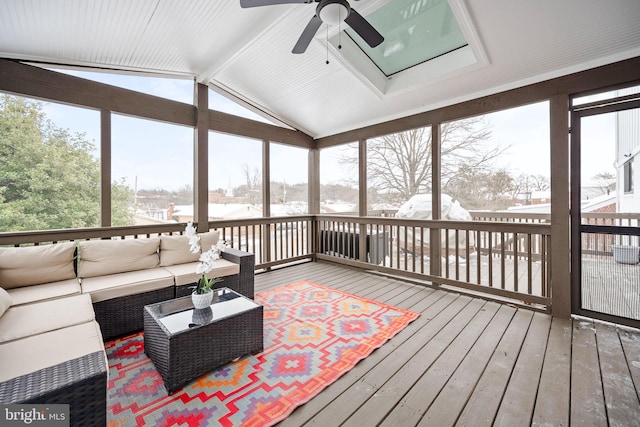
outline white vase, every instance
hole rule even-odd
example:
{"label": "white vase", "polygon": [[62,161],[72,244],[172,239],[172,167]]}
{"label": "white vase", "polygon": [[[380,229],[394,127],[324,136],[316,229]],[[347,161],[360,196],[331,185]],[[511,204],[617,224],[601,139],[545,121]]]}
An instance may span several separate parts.
{"label": "white vase", "polygon": [[201,309],[206,308],[210,306],[212,302],[214,294],[212,290],[208,292],[203,294],[192,293],[191,298],[192,296],[192,303],[196,309]]}

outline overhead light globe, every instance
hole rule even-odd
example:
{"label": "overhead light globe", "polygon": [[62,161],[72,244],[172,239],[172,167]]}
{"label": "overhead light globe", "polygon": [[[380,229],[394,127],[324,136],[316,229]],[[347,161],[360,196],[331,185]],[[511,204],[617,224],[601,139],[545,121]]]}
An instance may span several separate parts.
{"label": "overhead light globe", "polygon": [[318,9],[318,15],[321,20],[325,23],[330,25],[334,25],[339,23],[343,21],[348,15],[350,11],[349,5],[346,0],[328,0],[319,4]]}

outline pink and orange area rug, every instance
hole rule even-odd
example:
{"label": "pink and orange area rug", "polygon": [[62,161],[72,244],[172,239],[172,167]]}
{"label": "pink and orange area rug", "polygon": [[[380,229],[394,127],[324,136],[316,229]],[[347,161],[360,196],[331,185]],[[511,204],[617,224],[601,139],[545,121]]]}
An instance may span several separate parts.
{"label": "pink and orange area rug", "polygon": [[255,295],[255,300],[264,306],[264,352],[244,357],[210,372],[169,396],[155,367],[144,353],[142,333],[106,343],[109,365],[108,404],[108,426],[269,426],[283,420],[298,406],[307,402],[417,318],[419,314],[306,281],[301,281]]}

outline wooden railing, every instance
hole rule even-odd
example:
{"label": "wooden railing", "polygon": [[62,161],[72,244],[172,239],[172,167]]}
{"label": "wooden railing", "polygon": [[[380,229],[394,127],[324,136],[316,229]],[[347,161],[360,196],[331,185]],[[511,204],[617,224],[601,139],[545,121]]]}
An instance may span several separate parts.
{"label": "wooden railing", "polygon": [[[546,223],[499,222],[495,221],[439,221],[407,220],[385,217],[360,217],[348,215],[302,215],[287,217],[211,221],[208,228],[221,231],[221,238],[228,239],[232,247],[254,253],[256,257],[256,270],[264,270],[283,264],[318,258],[358,266],[388,274],[393,274],[450,287],[484,293],[546,308],[549,304],[549,243],[550,225]],[[0,233],[0,246],[10,246],[53,243],[72,240],[141,238],[166,234],[183,234],[185,224],[161,224],[157,225],[7,233]]]}
{"label": "wooden railing", "polygon": [[[544,309],[549,307],[551,294],[549,265],[551,227],[548,215],[483,212],[473,212],[474,221],[451,221],[409,220],[386,216],[324,215],[307,215],[208,222],[210,230],[220,230],[221,238],[229,240],[232,247],[254,253],[256,257],[256,270],[266,270],[283,264],[318,259],[361,267],[384,274],[391,274],[447,287],[488,294],[517,303],[523,303]],[[0,246],[36,245],[78,240],[143,238],[165,234],[183,234],[185,224],[172,223],[129,227],[117,227],[0,233]],[[620,235],[595,234],[583,240],[583,253],[610,257],[612,244],[637,244],[640,240],[634,233],[617,233]],[[638,227],[640,220],[639,214],[614,214],[590,213],[583,215],[583,223],[622,227]],[[626,243],[619,239],[636,239]]]}
{"label": "wooden railing", "polygon": [[[595,234],[587,234],[582,236],[582,250],[583,254],[599,255],[613,256],[612,245],[623,245],[640,246],[640,238],[632,233],[626,234],[613,233],[609,234],[593,233]],[[610,227],[640,227],[640,214],[635,213],[582,213],[582,225],[592,225]]]}
{"label": "wooden railing", "polygon": [[[311,242],[312,216],[290,216],[290,217],[213,221],[209,223],[209,230],[219,230],[221,238],[229,241],[232,247],[254,253],[256,257],[256,269],[260,270],[281,264],[312,258],[313,254]],[[21,246],[47,244],[69,241],[100,239],[114,239],[143,238],[164,235],[184,234],[185,224],[173,223],[126,227],[111,227],[76,229],[0,233],[0,246]]]}
{"label": "wooden railing", "polygon": [[298,216],[237,220],[214,221],[209,223],[210,229],[216,229],[220,230],[222,238],[230,241],[232,247],[254,253],[256,258],[256,269],[261,270],[282,264],[313,258],[312,232],[313,226],[313,216],[304,216]]}
{"label": "wooden railing", "polygon": [[335,216],[321,215],[316,217],[318,238],[316,257],[375,270],[391,274],[399,274],[435,283],[494,295],[503,298],[547,308],[550,302],[549,252],[550,224],[465,221],[404,220],[394,218]]}
{"label": "wooden railing", "polygon": [[551,219],[551,215],[547,213],[530,213],[508,212],[480,211],[476,210],[470,212],[473,221],[502,222],[527,223],[540,223],[542,224],[549,223]]}

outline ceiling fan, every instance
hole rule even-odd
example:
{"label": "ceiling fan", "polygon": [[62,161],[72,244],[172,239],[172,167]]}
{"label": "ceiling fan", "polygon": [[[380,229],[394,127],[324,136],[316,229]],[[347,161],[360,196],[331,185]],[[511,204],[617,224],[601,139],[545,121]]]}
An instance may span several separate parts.
{"label": "ceiling fan", "polygon": [[343,21],[349,25],[371,48],[376,47],[384,41],[383,36],[361,15],[358,12],[351,8],[347,0],[240,0],[240,4],[242,8],[246,8],[275,5],[304,3],[305,4],[317,2],[316,12],[303,31],[292,51],[295,54],[300,54],[305,52],[322,23],[330,25],[334,25]]}

